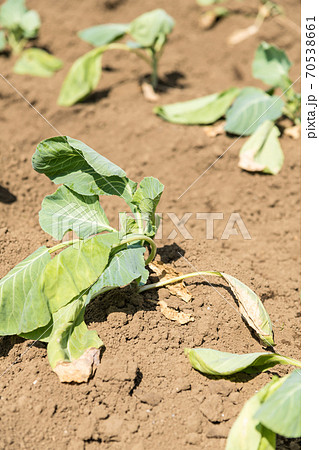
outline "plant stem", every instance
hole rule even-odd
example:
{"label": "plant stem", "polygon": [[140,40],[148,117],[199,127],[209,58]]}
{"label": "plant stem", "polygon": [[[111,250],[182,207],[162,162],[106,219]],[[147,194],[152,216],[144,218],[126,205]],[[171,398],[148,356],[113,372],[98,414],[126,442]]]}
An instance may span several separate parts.
{"label": "plant stem", "polygon": [[142,286],[138,289],[138,293],[164,286],[168,284],[172,284],[183,280],[189,278],[201,275],[209,275],[222,277],[223,276],[219,273],[221,272],[213,271],[202,271],[198,272],[195,272],[183,275],[166,280],[160,281],[159,282],[146,285]]}
{"label": "plant stem", "polygon": [[157,248],[156,244],[155,243],[150,237],[143,235],[131,235],[121,241],[120,245],[127,244],[132,242],[141,241],[145,241],[149,243],[151,247],[150,255],[149,256],[144,265],[148,265],[154,258],[156,254]]}
{"label": "plant stem", "polygon": [[157,56],[155,50],[152,50],[152,66],[151,83],[153,88],[155,91],[158,85],[158,75],[157,71],[158,69],[158,63]]}
{"label": "plant stem", "polygon": [[71,245],[76,242],[80,241],[80,239],[73,239],[75,240],[71,240],[63,242],[62,242],[53,247],[48,250],[50,254],[55,252],[70,245]]}
{"label": "plant stem", "polygon": [[128,51],[135,54],[142,59],[148,64],[151,66],[152,66],[152,61],[146,56],[138,49],[131,48],[126,45],[127,44],[117,43],[112,43],[104,46],[105,50],[103,51],[110,50],[123,50]]}

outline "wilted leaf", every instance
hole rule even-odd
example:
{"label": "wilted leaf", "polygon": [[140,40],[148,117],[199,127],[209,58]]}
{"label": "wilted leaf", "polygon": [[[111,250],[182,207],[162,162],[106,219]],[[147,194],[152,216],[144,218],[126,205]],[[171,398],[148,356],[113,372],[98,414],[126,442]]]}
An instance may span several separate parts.
{"label": "wilted leaf", "polygon": [[119,243],[117,233],[110,233],[108,234],[101,234],[79,242],[72,246],[65,249],[52,259],[46,266],[43,272],[42,291],[44,295],[52,313],[56,312],[61,308],[80,296],[94,284],[100,276],[107,265],[112,246]]}
{"label": "wilted leaf", "polygon": [[62,68],[63,64],[61,60],[41,49],[35,48],[29,48],[31,49],[24,50],[20,58],[19,58],[14,66],[14,72],[18,74],[25,74],[33,76],[46,77],[51,77],[54,73]]}
{"label": "wilted leaf", "polygon": [[273,45],[271,45],[265,42],[262,42],[256,51],[255,58],[253,62],[253,76],[256,78],[273,87],[281,87],[285,85],[291,65],[291,63],[284,51]]}
{"label": "wilted leaf", "polygon": [[267,312],[258,296],[247,286],[237,279],[227,274],[220,272],[221,276],[226,280],[238,301],[240,312],[248,324],[258,335],[262,342],[269,346],[273,346],[274,344],[272,326],[271,321]]}
{"label": "wilted leaf", "polygon": [[44,269],[51,260],[47,247],[41,247],[13,268],[5,277],[0,280],[0,335],[9,335],[26,333],[46,325],[50,322],[51,316],[46,299],[38,290],[38,284]]}
{"label": "wilted leaf", "polygon": [[218,93],[184,102],[155,107],[153,111],[163,119],[173,123],[190,125],[201,124],[210,124],[221,118],[224,115],[240,92],[240,89],[236,88],[230,88],[231,89]]}
{"label": "wilted leaf", "polygon": [[283,382],[277,390],[268,397],[258,410],[254,416],[254,418],[262,423],[266,427],[276,433],[289,438],[296,438],[301,436],[301,375],[299,371],[296,370],[289,375],[285,377]]}
{"label": "wilted leaf", "polygon": [[299,362],[278,354],[261,352],[257,353],[241,354],[235,354],[204,348],[196,348],[194,349],[185,349],[185,352],[194,368],[199,371],[207,375],[220,376],[228,376],[240,372],[252,373],[253,372],[261,372],[269,369],[278,364],[289,365],[297,365]]}
{"label": "wilted leaf", "polygon": [[152,85],[146,82],[143,82],[141,86],[142,92],[144,96],[145,99],[150,102],[157,102],[159,99],[159,95],[155,93],[154,89]]}
{"label": "wilted leaf", "polygon": [[74,62],[65,79],[62,86],[58,100],[58,104],[62,106],[70,106],[82,100],[96,88],[99,82],[102,71],[102,54],[107,50],[107,46],[103,46],[94,49],[82,56]]}
{"label": "wilted leaf", "polygon": [[203,128],[204,131],[207,136],[213,138],[219,136],[217,135],[221,135],[225,134],[225,126],[226,122],[224,121],[222,121],[212,126],[208,126]]}
{"label": "wilted leaf", "polygon": [[272,121],[265,121],[251,136],[246,143],[245,143],[240,151],[239,158],[239,162],[238,166],[243,169],[249,171],[258,171],[275,175],[279,173],[283,165],[284,159],[284,155],[279,142],[278,137],[280,134],[279,130]]}
{"label": "wilted leaf", "polygon": [[66,136],[60,136],[47,139],[43,141],[38,145],[35,153],[32,158],[32,165],[35,170],[46,175],[56,184],[64,184],[77,193],[83,195],[116,195],[124,198],[127,202],[131,201],[137,185],[127,178],[124,171],[106,158],[99,154],[82,142]]}
{"label": "wilted leaf", "polygon": [[[138,43],[144,47],[152,47],[159,43],[160,48],[165,42],[166,37],[172,30],[175,24],[173,18],[166,13],[163,9],[155,9],[155,10],[145,13],[138,17],[130,23],[128,32]],[[161,50],[157,47],[157,51]]]}
{"label": "wilted leaf", "polygon": [[276,434],[260,424],[259,420],[254,418],[255,415],[272,386],[278,382],[278,378],[276,377],[256,394],[246,402],[238,417],[232,427],[228,436],[226,446],[226,450],[275,450],[276,446]]}
{"label": "wilted leaf", "polygon": [[92,235],[97,234],[103,231],[115,231],[109,226],[109,222],[99,202],[99,196],[84,196],[73,191],[65,186],[60,186],[54,194],[45,197],[42,203],[42,207],[39,213],[39,221],[43,230],[48,233],[56,239],[61,240],[67,231],[73,231],[81,238],[85,238]]}
{"label": "wilted leaf", "polygon": [[24,37],[28,39],[30,39],[36,37],[38,33],[38,31],[41,25],[41,22],[39,14],[34,10],[28,10],[23,16],[20,22],[20,27],[22,28]]}
{"label": "wilted leaf", "polygon": [[[149,267],[157,276],[161,281],[169,280],[173,278],[177,277],[183,274],[176,271],[170,266],[165,264],[160,261],[154,261],[151,263],[149,263]],[[189,302],[192,298],[191,294],[190,294],[185,286],[183,281],[179,282],[165,285],[166,288],[174,295],[180,298],[186,302]]]}
{"label": "wilted leaf", "polygon": [[281,116],[284,105],[283,100],[276,96],[270,96],[260,89],[252,87],[248,87],[243,89],[236,99],[231,107],[226,114],[226,126],[225,128],[227,132],[238,135],[249,135],[256,131],[261,124],[267,120],[276,120]]}
{"label": "wilted leaf", "polygon": [[160,305],[161,312],[166,318],[172,321],[176,321],[183,325],[188,323],[194,321],[194,318],[190,315],[183,312],[179,312],[176,310],[167,306],[167,303],[162,300],[158,302],[159,307]]}
{"label": "wilted leaf", "polygon": [[113,42],[125,35],[129,27],[129,24],[101,24],[103,25],[94,26],[83,30],[78,33],[78,36],[83,40],[97,47],[105,45]]}

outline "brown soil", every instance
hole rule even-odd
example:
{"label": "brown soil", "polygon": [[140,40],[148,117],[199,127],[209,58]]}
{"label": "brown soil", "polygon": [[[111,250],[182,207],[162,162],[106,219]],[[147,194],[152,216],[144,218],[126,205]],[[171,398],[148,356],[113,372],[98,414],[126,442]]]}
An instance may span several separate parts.
{"label": "brown soil", "polygon": [[[300,358],[299,238],[300,192],[300,143],[284,136],[281,140],[286,159],[282,172],[276,177],[245,173],[237,167],[239,149],[244,141],[238,142],[178,201],[180,194],[235,140],[230,136],[207,137],[200,127],[186,127],[165,123],[152,113],[152,105],[143,100],[138,83],[149,71],[135,56],[113,51],[104,57],[104,72],[97,91],[84,102],[68,109],[57,107],[56,101],[62,81],[72,62],[90,48],[75,35],[78,30],[99,23],[129,21],[146,10],[162,7],[176,19],[176,26],[161,61],[160,75],[167,84],[160,97],[162,104],[208,94],[233,86],[262,85],[251,77],[251,64],[256,47],[261,40],[267,40],[285,49],[293,63],[291,78],[296,80],[300,73],[299,36],[295,30],[272,19],[267,20],[259,33],[233,48],[227,46],[226,39],[230,32],[251,25],[258,2],[234,3],[246,14],[231,15],[208,31],[200,30],[197,23],[200,10],[194,0],[76,1],[28,0],[28,6],[39,10],[43,23],[37,43],[65,61],[65,68],[50,80],[12,74],[13,58],[0,56],[1,72],[61,133],[80,139],[125,169],[131,179],[140,180],[145,176],[155,176],[165,184],[165,191],[159,208],[164,214],[164,238],[157,241],[162,259],[180,271],[218,269],[233,275],[252,287],[261,296],[273,322],[278,353]],[[238,377],[233,380],[210,380],[193,370],[183,353],[185,347],[201,346],[239,353],[261,351],[261,347],[233,308],[234,300],[222,284],[213,279],[213,288],[201,279],[187,284],[195,299],[187,305],[164,289],[141,296],[132,293],[129,288],[117,291],[94,302],[87,310],[87,322],[97,331],[105,344],[105,351],[95,376],[87,385],[61,385],[49,366],[44,345],[14,337],[3,338],[0,342],[0,374],[7,370],[0,379],[0,449],[91,449],[98,448],[146,450],[193,448],[224,448],[230,427],[247,399],[270,380],[272,374],[286,375],[292,368],[280,367],[254,377]],[[0,277],[4,276],[13,266],[41,245],[51,243],[38,224],[38,213],[43,198],[57,188],[47,179],[31,170],[30,159],[38,142],[57,133],[1,79],[0,99],[2,128],[0,138],[1,171],[0,178]],[[148,299],[159,299],[194,315],[196,321],[182,326],[167,320]],[[221,235],[231,212],[239,212],[251,234],[252,240],[245,240],[239,235],[223,241]],[[166,239],[173,228],[166,212],[173,212],[180,217],[187,212],[194,213],[187,225],[194,238],[188,241],[179,234],[174,241]],[[205,240],[204,221],[195,219],[195,212],[223,212],[225,219],[216,222],[214,240]],[[124,206],[115,199],[102,198],[110,223],[117,224],[117,211]],[[300,7],[296,0],[279,1],[292,21],[299,25]],[[280,441],[277,448],[300,448],[299,441]]]}

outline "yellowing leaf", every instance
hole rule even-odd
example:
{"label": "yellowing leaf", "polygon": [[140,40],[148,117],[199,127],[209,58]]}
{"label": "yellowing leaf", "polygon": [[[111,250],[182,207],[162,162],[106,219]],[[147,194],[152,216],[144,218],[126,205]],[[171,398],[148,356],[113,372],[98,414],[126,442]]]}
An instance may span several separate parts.
{"label": "yellowing leaf", "polygon": [[278,174],[282,167],[284,159],[284,155],[279,142],[278,137],[280,133],[278,129],[272,121],[265,121],[252,135],[243,146],[240,152],[238,166],[247,171],[256,171],[273,174],[274,175]]}
{"label": "yellowing leaf", "polygon": [[271,321],[267,312],[258,296],[247,286],[235,278],[227,274],[220,272],[222,276],[228,283],[238,301],[240,312],[250,327],[255,330],[261,340],[268,346],[273,346],[274,344],[272,326]]}

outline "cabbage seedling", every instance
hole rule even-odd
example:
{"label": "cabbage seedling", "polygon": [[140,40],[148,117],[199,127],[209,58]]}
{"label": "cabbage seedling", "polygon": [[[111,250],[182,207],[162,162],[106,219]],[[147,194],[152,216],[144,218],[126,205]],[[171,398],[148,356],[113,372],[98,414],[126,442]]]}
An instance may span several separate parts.
{"label": "cabbage seedling", "polygon": [[4,51],[7,47],[11,49],[14,55],[21,55],[20,59],[17,60],[13,70],[15,73],[43,77],[51,77],[55,72],[61,68],[63,64],[61,60],[41,49],[35,48],[31,48],[25,49],[29,40],[36,38],[41,24],[40,18],[38,14],[35,10],[27,10],[25,4],[25,0],[8,0],[0,7],[0,52]]}
{"label": "cabbage seedling", "polygon": [[28,40],[37,37],[41,22],[38,13],[34,10],[27,10],[24,0],[8,0],[0,7],[0,51],[2,51],[8,46],[14,54],[20,54]]}
{"label": "cabbage seedling", "polygon": [[[226,281],[237,298],[240,311],[248,324],[266,345],[274,345],[271,321],[261,301],[254,292],[238,280],[224,273],[211,271],[187,274],[162,280],[156,283],[147,284],[149,273],[145,267],[155,258],[156,246],[153,238],[159,225],[159,218],[155,211],[165,187],[154,177],[144,178],[139,185],[128,178],[123,170],[82,142],[72,138],[59,136],[47,139],[39,144],[32,159],[33,169],[49,177],[54,183],[60,185],[55,193],[44,198],[38,220],[43,230],[57,240],[61,240],[70,229],[78,236],[74,239],[61,242],[50,248],[42,246],[11,270],[0,282],[0,335],[18,335],[29,339],[46,341],[49,363],[62,382],[83,382],[88,380],[99,360],[99,352],[103,343],[94,330],[89,330],[84,321],[85,307],[97,296],[107,291],[130,284],[140,293],[200,275],[221,277]],[[132,211],[134,218],[125,215],[124,228],[117,230],[111,225],[99,202],[99,195],[115,195],[121,197]],[[144,254],[148,249],[148,255],[144,260]]]}
{"label": "cabbage seedling", "polygon": [[[221,92],[182,102],[154,107],[153,112],[165,120],[174,123],[189,125],[203,125],[212,124],[224,116],[226,120],[224,130],[231,134],[242,136],[251,136],[241,149],[239,165],[242,169],[249,171],[258,171],[270,174],[277,174],[282,168],[284,157],[279,140],[280,132],[275,122],[283,116],[287,117],[296,125],[300,124],[300,111],[301,99],[300,95],[294,91],[289,75],[291,63],[284,51],[263,41],[257,49],[252,66],[253,76],[271,86],[267,91],[254,87],[246,87],[241,90],[233,87]],[[277,88],[282,90],[281,96],[273,95]]]}
{"label": "cabbage seedling", "polygon": [[[174,20],[163,9],[157,9],[141,15],[128,24],[108,24],[95,26],[79,32],[79,37],[92,45],[96,48],[82,56],[75,61],[65,79],[58,100],[58,104],[62,106],[70,106],[82,100],[96,88],[99,82],[102,71],[102,56],[106,51],[114,49],[132,52],[149,64],[151,68],[151,79],[152,87],[156,90],[158,83],[158,66],[159,60],[163,52],[167,37],[174,27]],[[114,42],[127,35],[134,39],[123,43]]]}

